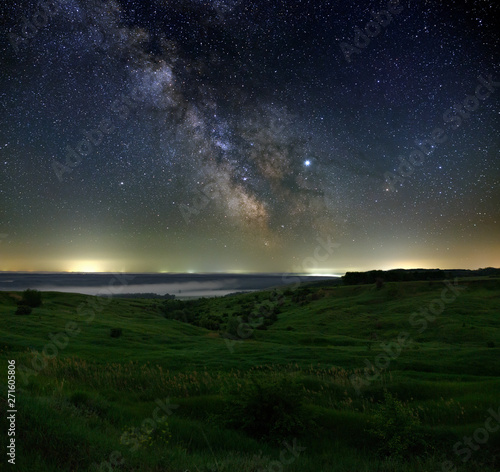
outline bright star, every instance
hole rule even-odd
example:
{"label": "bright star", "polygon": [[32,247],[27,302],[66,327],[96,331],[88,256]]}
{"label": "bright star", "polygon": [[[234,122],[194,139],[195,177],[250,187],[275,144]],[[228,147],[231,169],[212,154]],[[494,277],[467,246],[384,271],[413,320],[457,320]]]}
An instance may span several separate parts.
{"label": "bright star", "polygon": [[312,165],[311,164],[310,160],[306,160],[304,163],[304,165],[308,167],[308,166]]}

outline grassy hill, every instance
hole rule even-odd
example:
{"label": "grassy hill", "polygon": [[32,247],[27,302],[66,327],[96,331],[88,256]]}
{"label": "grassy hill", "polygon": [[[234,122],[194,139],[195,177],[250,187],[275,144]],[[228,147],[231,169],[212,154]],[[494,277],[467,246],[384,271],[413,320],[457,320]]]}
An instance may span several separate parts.
{"label": "grassy hill", "polygon": [[[336,286],[324,282],[294,286],[285,289],[189,302],[91,297],[77,294],[43,293],[43,304],[28,315],[14,315],[21,293],[0,292],[0,356],[5,370],[0,379],[0,404],[7,410],[7,360],[16,360],[16,468],[21,471],[158,471],[181,472],[334,471],[351,472],[378,471],[474,471],[491,472],[500,470],[500,414],[500,278],[468,279],[451,282],[394,282],[383,285]],[[3,432],[9,427],[4,413],[0,423]]]}

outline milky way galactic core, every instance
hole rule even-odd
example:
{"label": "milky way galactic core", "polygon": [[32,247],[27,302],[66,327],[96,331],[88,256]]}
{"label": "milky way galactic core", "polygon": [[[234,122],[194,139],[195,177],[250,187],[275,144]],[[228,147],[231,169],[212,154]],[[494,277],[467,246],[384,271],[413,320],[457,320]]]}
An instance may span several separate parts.
{"label": "milky way galactic core", "polygon": [[313,274],[341,274],[345,271],[417,267],[472,268],[500,265],[500,174],[499,159],[500,85],[498,24],[500,7],[496,1],[364,1],[290,1],[198,0],[108,1],[48,0],[44,1],[7,1],[1,6],[0,107],[0,270],[178,272],[297,272]]}

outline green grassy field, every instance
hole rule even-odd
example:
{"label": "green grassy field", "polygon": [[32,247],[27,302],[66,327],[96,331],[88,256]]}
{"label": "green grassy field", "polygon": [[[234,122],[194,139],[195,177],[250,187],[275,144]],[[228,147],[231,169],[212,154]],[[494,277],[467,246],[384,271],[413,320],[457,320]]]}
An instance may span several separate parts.
{"label": "green grassy field", "polygon": [[[0,291],[0,389],[2,445],[5,452],[7,441],[7,360],[16,360],[16,466],[2,456],[0,469],[36,472],[86,471],[261,472],[469,471],[494,472],[500,471],[500,322],[500,279],[464,279],[447,286],[442,282],[387,283],[380,289],[372,285],[330,286],[327,282],[291,287],[283,292],[269,291],[182,303],[153,300],[106,299],[75,294],[43,293],[43,304],[28,315],[14,315],[20,293]],[[246,321],[250,312],[262,316]]]}

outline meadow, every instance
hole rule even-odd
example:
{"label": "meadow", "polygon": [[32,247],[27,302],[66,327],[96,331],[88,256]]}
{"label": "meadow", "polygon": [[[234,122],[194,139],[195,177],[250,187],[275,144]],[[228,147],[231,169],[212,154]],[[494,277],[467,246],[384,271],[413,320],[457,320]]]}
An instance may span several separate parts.
{"label": "meadow", "polygon": [[0,469],[39,472],[87,471],[246,472],[418,472],[465,471],[497,472],[500,468],[500,284],[500,278],[488,277],[448,281],[402,282],[346,286],[324,282],[302,284],[280,289],[193,301],[109,298],[44,291],[43,304],[28,314],[15,314],[22,292],[0,292],[0,388],[2,447],[7,444],[7,360],[16,360],[16,464],[11,466],[3,456]]}

